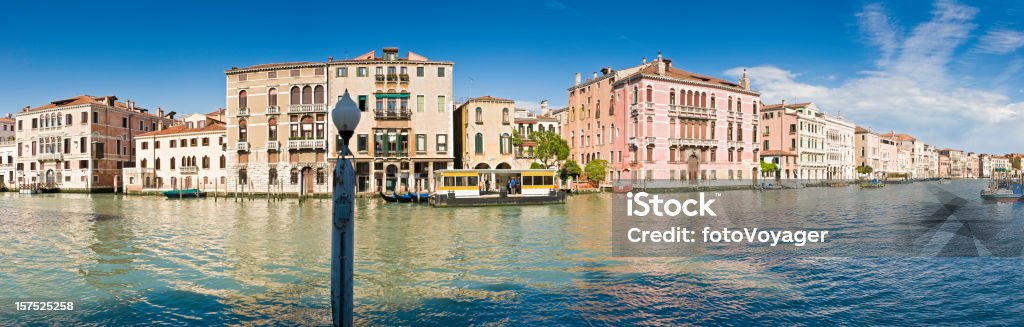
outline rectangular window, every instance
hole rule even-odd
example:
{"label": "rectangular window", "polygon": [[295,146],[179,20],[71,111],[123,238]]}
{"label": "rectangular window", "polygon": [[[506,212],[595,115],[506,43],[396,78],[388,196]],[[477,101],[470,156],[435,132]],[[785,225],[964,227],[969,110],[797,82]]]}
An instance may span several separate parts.
{"label": "rectangular window", "polygon": [[336,73],[336,77],[347,77],[348,75],[347,67],[340,67],[342,68],[337,68]]}
{"label": "rectangular window", "polygon": [[154,149],[160,149],[160,141],[154,141]]}
{"label": "rectangular window", "polygon": [[359,134],[357,137],[357,152],[362,153],[366,153],[368,149],[368,134]]}
{"label": "rectangular window", "polygon": [[290,76],[293,77],[297,77],[301,76],[301,73],[299,69],[294,69],[290,71]]}
{"label": "rectangular window", "polygon": [[129,122],[127,117],[122,117],[122,127],[125,128],[129,128]]}
{"label": "rectangular window", "polygon": [[437,108],[438,112],[445,112],[445,108],[446,104],[445,96],[441,95],[437,97]]}
{"label": "rectangular window", "polygon": [[277,78],[277,71],[269,71],[267,75],[268,79],[272,79]]}
{"label": "rectangular window", "polygon": [[360,110],[361,111],[365,112],[366,111],[367,101],[367,96],[365,95],[362,95],[358,96],[358,106]]}
{"label": "rectangular window", "polygon": [[427,144],[426,137],[428,136],[425,134],[417,134],[416,137],[416,150],[419,154],[420,153],[426,152]]}
{"label": "rectangular window", "polygon": [[445,68],[443,67],[438,67],[437,74],[438,77],[445,77]]}
{"label": "rectangular window", "polygon": [[87,124],[89,120],[88,117],[88,112],[82,112],[81,115],[81,123],[83,124]]}
{"label": "rectangular window", "polygon": [[314,69],[314,75],[317,76],[323,76],[325,73],[325,68],[321,67],[318,67]]}
{"label": "rectangular window", "polygon": [[424,77],[425,72],[425,68],[423,67],[417,67],[416,72],[416,76],[419,77]]}
{"label": "rectangular window", "polygon": [[147,150],[148,148],[148,142],[142,142],[141,141],[140,146],[142,150]]}
{"label": "rectangular window", "polygon": [[98,124],[99,122],[99,116],[98,112],[92,112],[92,121],[94,124]]}
{"label": "rectangular window", "polygon": [[37,118],[33,118],[32,121],[32,129],[34,129],[38,128],[38,120]]}
{"label": "rectangular window", "polygon": [[87,138],[85,137],[81,137],[80,140],[80,153],[86,153],[87,151]]}
{"label": "rectangular window", "polygon": [[247,74],[243,73],[238,75],[238,81],[247,81]]}
{"label": "rectangular window", "polygon": [[87,160],[79,160],[79,169],[87,169],[89,165],[89,161]]}
{"label": "rectangular window", "polygon": [[169,147],[172,148],[176,148],[176,140],[170,140]]}
{"label": "rectangular window", "polygon": [[357,76],[360,77],[364,77],[368,76],[368,68],[366,67],[358,67],[357,70]]}
{"label": "rectangular window", "polygon": [[210,144],[209,139],[208,137],[204,137],[203,139],[202,137],[202,145],[205,146],[209,146]]}
{"label": "rectangular window", "polygon": [[63,141],[63,152],[67,154],[70,154],[71,152],[70,143],[70,139],[68,138],[64,138]]}
{"label": "rectangular window", "polygon": [[440,134],[436,135],[436,151],[440,153],[444,153],[447,152],[447,135],[445,134]]}
{"label": "rectangular window", "polygon": [[422,95],[417,95],[417,112],[424,112],[425,108],[424,109],[425,105],[424,103],[425,101],[425,97]]}

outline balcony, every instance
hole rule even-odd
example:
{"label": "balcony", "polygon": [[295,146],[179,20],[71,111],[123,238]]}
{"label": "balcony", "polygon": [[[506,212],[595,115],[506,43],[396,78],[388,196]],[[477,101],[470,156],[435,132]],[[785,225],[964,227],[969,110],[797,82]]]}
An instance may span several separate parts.
{"label": "balcony", "polygon": [[532,146],[529,150],[525,151],[521,149],[518,149],[515,153],[515,157],[518,159],[532,159],[536,157],[533,149]]}
{"label": "balcony", "polygon": [[654,145],[656,141],[656,137],[645,137],[645,144],[650,145]]}
{"label": "balcony", "polygon": [[266,147],[267,151],[280,151],[280,142],[278,141],[268,141],[266,145]]}
{"label": "balcony", "polygon": [[408,82],[409,80],[409,75],[407,74],[400,74],[399,77],[399,81],[402,82]]}
{"label": "balcony", "polygon": [[289,106],[289,113],[326,113],[327,109],[325,104],[293,104]]}
{"label": "balcony", "polygon": [[710,147],[714,145],[714,140],[702,139],[698,139],[689,138],[685,139],[681,139],[679,143],[683,146],[704,147]]}
{"label": "balcony", "polygon": [[152,168],[127,167],[129,168],[123,168],[123,172],[127,174],[154,174],[156,169]]}
{"label": "balcony", "polygon": [[40,153],[39,158],[39,160],[44,161],[62,161],[63,159],[63,154],[61,153]]}
{"label": "balcony", "polygon": [[668,104],[668,113],[670,117],[673,117],[679,113],[679,106],[674,104],[670,104],[669,106]]}
{"label": "balcony", "polygon": [[197,166],[183,166],[181,167],[180,168],[180,173],[184,175],[193,175],[198,174],[198,170],[199,171]]}
{"label": "balcony", "polygon": [[635,103],[630,105],[630,112],[631,116],[635,116],[639,114],[639,105]]}
{"label": "balcony", "polygon": [[240,141],[242,142],[237,142],[236,149],[240,152],[248,152],[250,149],[250,145],[248,142]]}
{"label": "balcony", "polygon": [[374,157],[383,158],[391,158],[404,157],[408,157],[408,150],[404,149],[402,150],[378,150],[374,152]]}
{"label": "balcony", "polygon": [[326,141],[322,139],[302,139],[298,140],[288,140],[288,149],[300,150],[305,149],[326,149]]}
{"label": "balcony", "polygon": [[385,81],[385,75],[383,74],[375,74],[375,81],[381,83]]}
{"label": "balcony", "polygon": [[280,107],[276,105],[272,105],[274,106],[267,106],[266,110],[266,114],[270,115],[279,114],[280,114]]}
{"label": "balcony", "polygon": [[645,113],[652,114],[654,113],[655,107],[655,103],[653,102],[646,102],[645,105]]}
{"label": "balcony", "polygon": [[401,109],[397,110],[375,110],[375,118],[379,120],[407,120],[411,118],[412,111],[408,109]]}
{"label": "balcony", "polygon": [[386,76],[386,80],[389,82],[394,82],[398,80],[398,75],[396,74],[387,74]]}
{"label": "balcony", "polygon": [[735,148],[740,148],[744,147],[744,143],[741,141],[728,141],[728,147]]}
{"label": "balcony", "polygon": [[713,119],[717,112],[715,109],[700,108],[691,106],[678,106],[678,116],[681,118],[708,119]]}
{"label": "balcony", "polygon": [[246,107],[242,108],[239,108],[237,114],[237,116],[249,116],[249,109]]}
{"label": "balcony", "polygon": [[629,137],[627,144],[631,146],[639,146],[639,138],[637,137]]}
{"label": "balcony", "polygon": [[670,138],[669,141],[670,146],[677,146],[681,145],[681,139],[677,138]]}

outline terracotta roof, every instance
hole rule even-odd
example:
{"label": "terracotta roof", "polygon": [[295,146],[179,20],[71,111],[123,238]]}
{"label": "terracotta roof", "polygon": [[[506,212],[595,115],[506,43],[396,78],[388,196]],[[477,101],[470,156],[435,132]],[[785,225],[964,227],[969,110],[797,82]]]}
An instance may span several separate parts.
{"label": "terracotta roof", "polygon": [[486,101],[505,102],[513,102],[513,100],[494,97],[489,95],[484,96],[470,99],[466,102],[473,101]]}
{"label": "terracotta roof", "polygon": [[[128,104],[124,102],[118,102],[116,96],[93,96],[84,94],[75,97],[52,101],[50,103],[40,106],[22,111],[23,112],[28,112],[68,106],[87,104],[106,105],[104,101],[105,98],[112,98],[114,101],[114,107],[123,110],[129,110]],[[146,108],[135,106],[135,110],[147,110]],[[147,112],[145,114],[156,116],[155,114]]]}
{"label": "terracotta roof", "polygon": [[795,156],[796,154],[792,152],[788,151],[780,150],[765,150],[761,152],[760,153],[761,156]]}
{"label": "terracotta roof", "polygon": [[[685,71],[668,65],[665,70],[665,76],[687,80],[700,81],[715,84],[719,84],[730,87],[738,87],[740,86],[736,83],[717,78]],[[638,73],[643,74],[657,74],[658,72],[657,61],[653,61],[645,67],[641,69]]]}
{"label": "terracotta roof", "polygon": [[226,126],[221,123],[213,123],[200,128],[187,128],[187,125],[177,125],[166,128],[162,130],[154,131],[149,132],[137,135],[137,137],[142,137],[157,136],[175,134],[194,133],[198,132],[221,131],[226,130]]}
{"label": "terracotta roof", "polygon": [[323,62],[299,61],[301,62],[291,62],[273,63],[261,64],[245,67],[237,68],[237,70],[255,69],[259,69],[281,67],[294,66],[301,65],[324,64]]}
{"label": "terracotta roof", "polygon": [[[773,104],[765,105],[762,107],[762,111],[775,110],[783,108],[783,104],[781,103],[777,103],[779,104]],[[812,102],[803,102],[801,103],[787,104],[786,103],[785,108],[801,108],[809,106]]]}
{"label": "terracotta roof", "polygon": [[856,126],[855,129],[855,134],[866,133],[874,133],[870,130],[860,126]]}
{"label": "terracotta roof", "polygon": [[0,117],[0,122],[11,123],[15,123],[16,121],[16,120],[12,118],[2,117],[1,119]]}
{"label": "terracotta roof", "polygon": [[917,139],[908,134],[895,134],[896,138],[901,141],[908,141],[915,140]]}

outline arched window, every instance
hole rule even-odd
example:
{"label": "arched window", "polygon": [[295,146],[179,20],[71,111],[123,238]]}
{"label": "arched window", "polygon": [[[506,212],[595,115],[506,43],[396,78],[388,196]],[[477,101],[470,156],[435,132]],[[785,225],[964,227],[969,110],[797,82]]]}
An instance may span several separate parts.
{"label": "arched window", "polygon": [[671,105],[675,105],[676,103],[675,104],[676,97],[675,90],[676,89],[672,88],[669,93],[669,104]]}
{"label": "arched window", "polygon": [[736,111],[741,113],[742,111],[741,99],[739,98],[737,98],[736,101]]}
{"label": "arched window", "polygon": [[652,136],[654,135],[653,130],[654,124],[653,117],[648,117],[647,120],[647,135],[645,136]]}
{"label": "arched window", "polygon": [[245,168],[242,168],[238,170],[238,176],[239,184],[245,185],[248,184],[248,180],[247,171]]}
{"label": "arched window", "polygon": [[72,124],[72,115],[70,114],[66,114],[65,119],[65,124],[69,124],[68,125]]}
{"label": "arched window", "polygon": [[710,103],[710,107],[711,109],[715,109],[716,106],[715,101],[715,95],[713,94],[712,93]]}
{"label": "arched window", "polygon": [[482,154],[483,152],[483,141],[484,143],[483,134],[478,132],[475,136],[475,153],[478,154]]}
{"label": "arched window", "polygon": [[298,184],[299,176],[299,172],[297,168],[292,168],[290,172],[290,183],[293,184]]}
{"label": "arched window", "polygon": [[278,183],[278,173],[276,168],[270,168],[269,171],[268,176],[269,182],[267,182],[271,185],[277,185]]}
{"label": "arched window", "polygon": [[507,133],[503,133],[500,140],[501,142],[500,146],[501,152],[501,153],[506,154],[508,154],[512,152],[510,135]]}
{"label": "arched window", "polygon": [[202,161],[202,168],[205,169],[209,169],[210,167],[210,158],[207,156],[203,156]]}
{"label": "arched window", "polygon": [[275,118],[270,118],[268,121],[268,139],[271,141],[275,141],[277,138],[277,119]]}
{"label": "arched window", "polygon": [[143,159],[141,162],[141,168],[147,168],[147,159]]}
{"label": "arched window", "polygon": [[238,134],[239,140],[239,141],[243,142],[247,141],[247,124],[246,120],[242,119],[241,119],[238,126],[239,130]]}
{"label": "arched window", "polygon": [[503,124],[510,124],[509,113],[509,109],[507,108],[503,108],[502,110],[502,114]]}
{"label": "arched window", "polygon": [[314,139],[314,117],[307,115],[301,118],[301,128],[300,126],[301,137],[304,139]]}
{"label": "arched window", "polygon": [[646,99],[644,99],[648,102],[653,102],[653,90],[652,86],[647,86],[646,91]]}
{"label": "arched window", "polygon": [[278,93],[276,88],[271,88],[268,92],[268,106],[278,106],[277,97],[277,93]]}
{"label": "arched window", "polygon": [[223,155],[221,155],[219,159],[219,168],[223,169],[226,168],[226,157]]}
{"label": "arched window", "polygon": [[157,170],[161,169],[161,162],[160,158],[156,158],[154,164],[154,169],[158,169]]}
{"label": "arched window", "polygon": [[475,119],[477,124],[482,124],[483,122],[482,108],[480,107],[476,107],[475,110]]}
{"label": "arched window", "polygon": [[637,104],[639,101],[639,94],[638,87],[635,86],[633,90],[633,104]]}
{"label": "arched window", "polygon": [[303,87],[302,92],[302,104],[311,104],[312,102],[313,92],[312,87],[311,87],[307,85]]}
{"label": "arched window", "polygon": [[313,94],[314,92],[314,103],[318,104],[322,104],[325,103],[325,99],[324,88],[322,85],[317,85],[314,89]]}
{"label": "arched window", "polygon": [[289,103],[292,105],[297,105],[301,103],[300,90],[301,89],[297,86],[293,86],[290,90],[289,99]]}
{"label": "arched window", "polygon": [[316,172],[316,184],[320,184],[321,185],[326,183],[326,177],[325,170],[322,168],[318,168]]}
{"label": "arched window", "polygon": [[701,92],[700,105],[700,107],[705,108],[707,107],[707,101],[706,103],[707,97],[707,93],[705,92]]}
{"label": "arched window", "polygon": [[247,92],[243,90],[239,92],[238,99],[238,105],[239,109],[242,109],[247,108]]}
{"label": "arched window", "polygon": [[687,91],[687,95],[686,104],[688,106],[694,106],[693,100],[694,94],[694,92],[692,91]]}
{"label": "arched window", "polygon": [[729,96],[728,99],[727,105],[727,109],[728,111],[732,111],[733,110],[732,97],[733,96]]}
{"label": "arched window", "polygon": [[617,95],[613,95],[609,97],[608,115],[613,117],[614,113],[614,108],[616,103]]}
{"label": "arched window", "polygon": [[175,159],[173,156],[170,160],[170,169],[172,169],[172,170],[176,168],[175,165]]}

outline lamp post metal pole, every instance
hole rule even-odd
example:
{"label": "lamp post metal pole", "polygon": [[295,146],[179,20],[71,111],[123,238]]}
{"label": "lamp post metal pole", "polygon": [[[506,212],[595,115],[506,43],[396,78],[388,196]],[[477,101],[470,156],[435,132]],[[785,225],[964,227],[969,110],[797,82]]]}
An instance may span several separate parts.
{"label": "lamp post metal pole", "polygon": [[353,269],[354,237],[353,233],[354,213],[355,175],[351,161],[351,153],[347,147],[348,140],[343,140],[334,171],[333,194],[332,241],[331,298],[333,322],[334,326],[352,326],[353,320]]}

